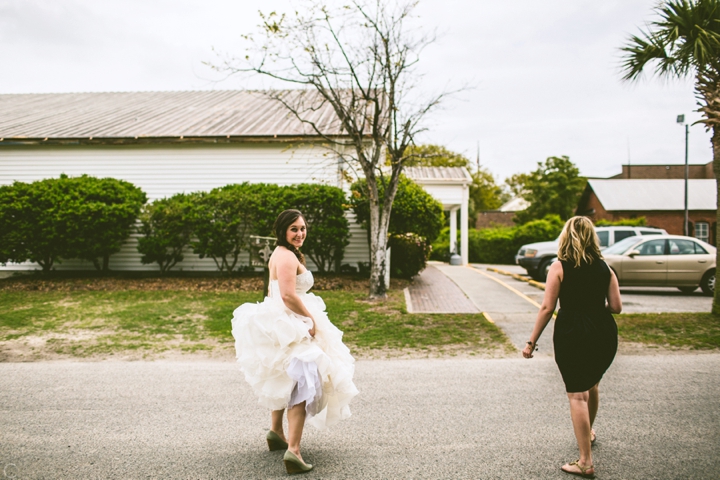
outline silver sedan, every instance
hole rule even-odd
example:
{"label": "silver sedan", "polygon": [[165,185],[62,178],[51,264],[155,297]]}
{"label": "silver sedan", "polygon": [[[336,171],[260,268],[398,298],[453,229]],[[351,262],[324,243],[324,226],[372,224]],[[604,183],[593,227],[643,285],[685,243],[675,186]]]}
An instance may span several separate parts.
{"label": "silver sedan", "polygon": [[716,263],[716,248],[695,238],[672,235],[662,235],[650,237],[630,237],[606,249],[602,253],[608,265],[614,270],[621,286],[675,286],[683,292],[690,293],[700,287],[705,294],[713,295],[715,287]]}

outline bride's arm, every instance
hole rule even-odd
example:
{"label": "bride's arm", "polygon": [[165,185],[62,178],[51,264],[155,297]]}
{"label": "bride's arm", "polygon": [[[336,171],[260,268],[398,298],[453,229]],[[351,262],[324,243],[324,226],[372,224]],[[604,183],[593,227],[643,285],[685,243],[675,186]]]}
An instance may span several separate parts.
{"label": "bride's arm", "polygon": [[311,336],[315,336],[315,321],[307,309],[296,291],[296,279],[299,262],[296,256],[288,250],[282,249],[278,249],[274,254],[279,254],[276,259],[276,270],[281,298],[286,306],[292,311],[297,314],[311,319],[313,323],[313,327],[309,330]]}

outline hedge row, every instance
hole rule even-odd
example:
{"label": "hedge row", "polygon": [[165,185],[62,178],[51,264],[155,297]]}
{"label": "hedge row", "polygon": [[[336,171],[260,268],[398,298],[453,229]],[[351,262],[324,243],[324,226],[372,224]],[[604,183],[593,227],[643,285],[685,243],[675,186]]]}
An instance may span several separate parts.
{"label": "hedge row", "polygon": [[[470,229],[468,233],[468,239],[469,261],[473,263],[508,264],[513,264],[515,255],[522,245],[530,243],[553,240],[559,236],[564,223],[558,215],[548,215],[544,219],[532,221],[520,226],[488,228],[479,230]],[[450,255],[449,246],[449,228],[445,228],[433,245],[431,256],[432,259],[447,261]],[[458,246],[460,239],[460,234],[458,230]]]}
{"label": "hedge row", "polygon": [[16,182],[12,185],[0,187],[0,263],[32,261],[41,265],[43,271],[48,271],[63,259],[79,258],[89,260],[100,270],[107,270],[110,255],[117,253],[135,228],[136,220],[140,220],[138,247],[143,263],[157,263],[163,273],[183,259],[183,251],[189,247],[202,258],[212,258],[220,271],[230,272],[239,269],[239,254],[253,250],[249,235],[271,236],[273,222],[281,211],[288,208],[297,208],[303,212],[308,222],[309,235],[303,251],[322,272],[338,268],[349,240],[349,225],[344,215],[345,197],[340,188],[314,184],[305,184],[283,187],[272,184],[250,184],[228,185],[211,191],[177,195],[146,204],[147,198],[144,192],[128,182],[110,178],[99,179],[85,175],[73,178],[64,175],[56,179],[48,179],[30,183]]}
{"label": "hedge row", "polygon": [[211,191],[177,195],[148,204],[140,216],[142,236],[139,240],[138,249],[142,255],[141,261],[146,264],[157,263],[164,273],[183,259],[183,252],[188,245],[201,258],[212,258],[219,271],[232,272],[239,268],[240,255],[244,252],[252,252],[254,247],[250,235],[273,236],[273,224],[279,213],[288,208],[295,208],[302,211],[307,221],[309,234],[302,250],[307,257],[313,261],[320,272],[339,270],[345,248],[349,242],[349,225],[344,213],[345,196],[342,190],[336,187],[314,184],[304,184],[289,186],[244,183],[224,186]]}

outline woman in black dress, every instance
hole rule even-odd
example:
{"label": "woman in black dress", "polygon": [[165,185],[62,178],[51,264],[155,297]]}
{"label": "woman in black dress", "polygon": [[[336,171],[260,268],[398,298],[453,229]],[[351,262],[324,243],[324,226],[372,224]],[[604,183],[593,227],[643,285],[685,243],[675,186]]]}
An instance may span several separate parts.
{"label": "woman in black dress", "polygon": [[559,296],[560,308],[555,324],[553,339],[555,358],[565,384],[569,402],[574,431],[579,447],[580,457],[577,461],[563,465],[561,469],[567,473],[590,478],[594,477],[594,472],[591,445],[595,440],[595,432],[592,428],[599,405],[599,382],[613,360],[617,350],[617,328],[612,313],[620,313],[622,306],[617,278],[602,258],[597,237],[592,222],[585,217],[573,217],[567,221],[560,236],[558,256],[559,261],[552,264],[547,278],[545,294],[533,331],[522,354],[526,358],[532,358],[539,338],[553,314]]}

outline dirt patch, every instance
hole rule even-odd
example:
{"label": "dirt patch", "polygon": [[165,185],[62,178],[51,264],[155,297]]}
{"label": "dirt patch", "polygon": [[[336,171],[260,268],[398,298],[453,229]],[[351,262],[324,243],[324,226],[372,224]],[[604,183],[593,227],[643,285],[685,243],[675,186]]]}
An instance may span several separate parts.
{"label": "dirt patch", "polygon": [[[102,277],[98,276],[44,277],[39,275],[14,276],[0,280],[0,291],[66,292],[81,291],[125,291],[129,290],[160,291],[164,290],[171,291],[224,292],[247,291],[259,291],[263,289],[263,275],[235,277],[171,277],[140,277],[120,276]],[[365,292],[369,291],[369,280],[358,276],[348,275],[316,274],[313,290],[320,291],[337,290],[342,291]],[[394,278],[391,282],[391,289],[403,289],[411,282]]]}

